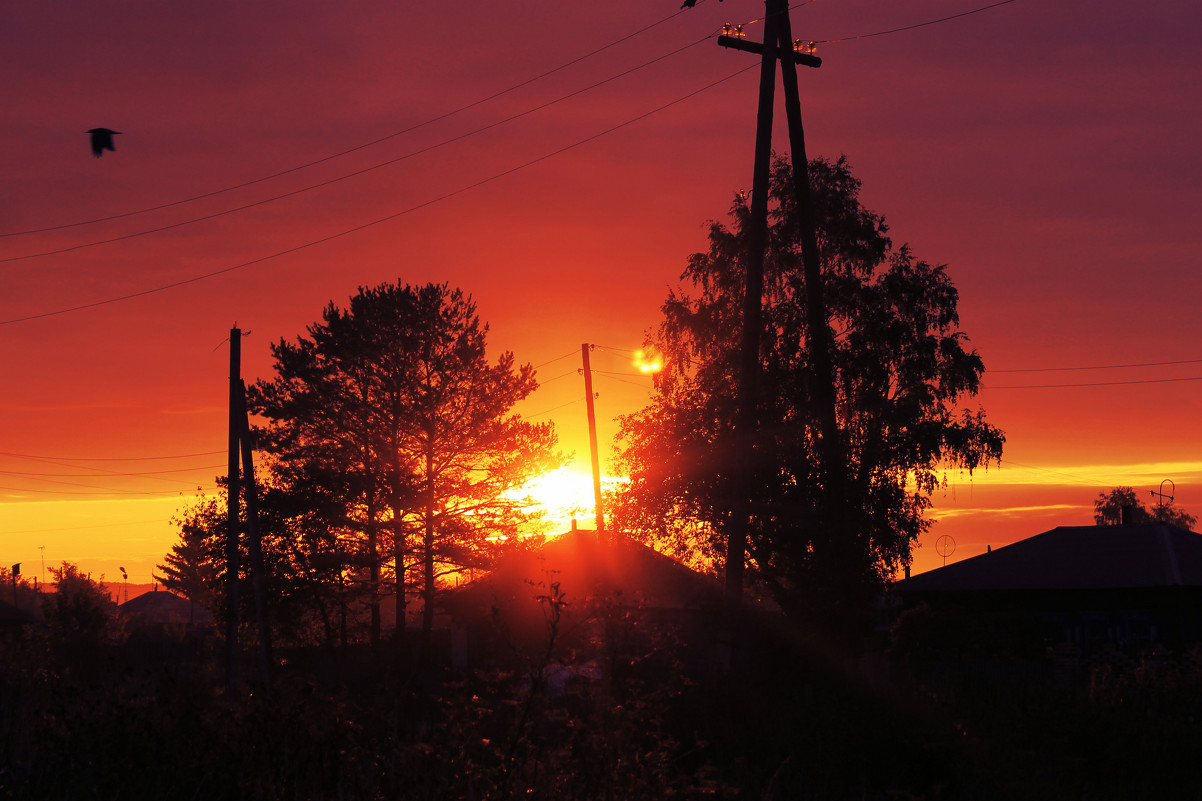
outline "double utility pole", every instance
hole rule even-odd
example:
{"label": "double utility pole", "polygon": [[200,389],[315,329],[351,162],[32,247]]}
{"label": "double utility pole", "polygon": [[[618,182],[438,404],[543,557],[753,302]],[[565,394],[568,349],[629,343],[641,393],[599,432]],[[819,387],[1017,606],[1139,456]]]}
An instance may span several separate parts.
{"label": "double utility pole", "polygon": [[811,48],[793,42],[786,0],[765,0],[764,43],[746,42],[740,31],[727,31],[717,40],[721,46],[761,54],[761,67],[745,294],[738,411],[736,421],[736,476],[734,517],[728,541],[726,565],[726,592],[732,603],[742,595],[757,424],[757,409],[762,319],[763,271],[766,251],[776,64],[780,62],[799,220],[806,294],[807,340],[811,369],[811,395],[821,443],[821,472],[825,487],[830,497],[838,497],[842,470],[842,454],[836,417],[830,337],[827,321],[801,114],[796,66],[800,64],[817,69],[822,64]]}
{"label": "double utility pole", "polygon": [[265,695],[270,698],[271,637],[265,614],[264,563],[258,521],[258,495],[253,466],[252,442],[246,398],[246,388],[240,374],[242,331],[235,326],[230,332],[229,443],[227,484],[226,599],[228,614],[226,624],[227,666],[227,697],[232,698],[237,694],[239,653],[239,594],[241,514],[241,497],[245,494],[247,541],[259,643],[259,656]]}

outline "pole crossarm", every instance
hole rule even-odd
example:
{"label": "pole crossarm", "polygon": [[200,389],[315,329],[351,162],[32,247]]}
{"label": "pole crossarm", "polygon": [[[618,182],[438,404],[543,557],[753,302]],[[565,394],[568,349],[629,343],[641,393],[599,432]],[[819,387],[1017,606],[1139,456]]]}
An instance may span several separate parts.
{"label": "pole crossarm", "polygon": [[[822,59],[811,54],[799,52],[791,48],[785,49],[779,47],[775,50],[777,58],[781,60],[788,60],[794,63],[813,68],[821,67]],[[749,41],[740,37],[727,35],[718,35],[717,41],[720,46],[762,55],[764,51],[764,45],[760,43]]]}

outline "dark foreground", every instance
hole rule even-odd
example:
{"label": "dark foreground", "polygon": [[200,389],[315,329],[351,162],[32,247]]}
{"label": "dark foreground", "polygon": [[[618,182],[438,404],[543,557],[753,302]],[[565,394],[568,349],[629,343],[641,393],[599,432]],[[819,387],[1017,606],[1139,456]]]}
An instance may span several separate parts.
{"label": "dark foreground", "polygon": [[37,799],[591,799],[735,798],[752,799],[1168,799],[1202,797],[1202,668],[1185,656],[1063,671],[1053,663],[908,659],[871,684],[828,667],[780,665],[733,678],[686,678],[680,666],[663,657],[612,663],[604,676],[586,669],[570,676],[555,668],[533,681],[519,669],[463,671],[412,668],[410,658],[366,651],[299,651],[278,655],[270,698],[252,680],[234,703],[225,698],[219,648],[180,641],[68,645],[29,638],[0,645],[0,799]]}

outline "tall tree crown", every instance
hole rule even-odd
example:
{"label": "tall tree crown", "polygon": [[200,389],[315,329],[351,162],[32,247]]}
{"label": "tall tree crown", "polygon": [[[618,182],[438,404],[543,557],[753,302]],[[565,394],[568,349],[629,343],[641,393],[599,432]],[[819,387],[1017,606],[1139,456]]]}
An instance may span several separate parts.
{"label": "tall tree crown", "polygon": [[[807,349],[805,289],[791,170],[784,160],[774,163],[768,251],[765,266],[757,435],[755,441],[750,556],[759,576],[785,605],[806,606],[855,588],[871,588],[910,561],[911,548],[930,522],[923,516],[946,468],[972,470],[999,459],[1004,438],[979,410],[960,406],[978,391],[984,365],[959,328],[958,296],[945,268],[915,259],[907,246],[893,247],[884,218],[860,205],[860,185],[845,161],[815,160],[809,166],[829,326],[831,332],[837,419],[845,455],[842,498],[834,501],[819,472],[811,358]],[[691,255],[682,277],[687,286],[671,292],[663,307],[664,318],[647,342],[667,356],[649,407],[621,420],[616,462],[632,479],[616,501],[620,524],[703,562],[717,558],[734,506],[729,494],[738,381],[738,357],[749,213],[745,200],[735,199],[728,224],[710,223],[708,250]],[[845,561],[836,568],[824,555],[838,551]]]}

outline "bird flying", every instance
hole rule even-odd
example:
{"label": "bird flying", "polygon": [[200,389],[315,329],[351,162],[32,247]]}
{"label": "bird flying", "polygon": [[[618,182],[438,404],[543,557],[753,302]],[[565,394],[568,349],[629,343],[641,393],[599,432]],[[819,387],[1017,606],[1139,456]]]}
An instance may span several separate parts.
{"label": "bird flying", "polygon": [[105,128],[94,128],[87,131],[90,135],[90,141],[93,154],[96,158],[102,157],[104,149],[115,152],[113,136],[122,132],[112,130]]}

